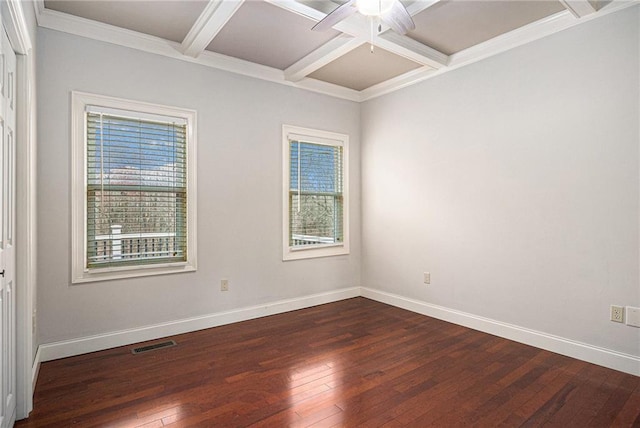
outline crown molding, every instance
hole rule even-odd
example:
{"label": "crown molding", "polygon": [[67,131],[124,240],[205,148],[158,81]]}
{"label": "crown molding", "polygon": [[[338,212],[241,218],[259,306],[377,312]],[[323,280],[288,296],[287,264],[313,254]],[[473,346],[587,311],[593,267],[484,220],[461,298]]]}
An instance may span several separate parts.
{"label": "crown molding", "polygon": [[487,41],[454,54],[450,56],[447,66],[434,70],[420,69],[414,70],[397,77],[368,88],[360,92],[362,102],[371,99],[384,95],[459,68],[482,60],[520,46],[543,38],[567,29],[627,8],[640,4],[640,0],[613,0],[596,12],[577,19],[572,11],[567,10],[560,12]]}
{"label": "crown molding", "polygon": [[[48,9],[44,9],[36,15],[39,27],[41,27],[122,46],[176,58],[183,56],[181,52],[181,44],[153,36],[106,24],[56,11]],[[40,9],[36,7],[37,12]]]}
{"label": "crown molding", "polygon": [[[465,66],[525,44],[638,4],[640,0],[612,0],[596,12],[588,13],[589,9],[582,0],[566,0],[563,4],[570,9],[558,13],[449,56],[404,36],[400,36],[390,32],[373,37],[376,45],[417,62],[424,66],[360,91],[354,90],[307,77],[310,73],[361,44],[362,17],[354,16],[336,25],[336,29],[349,35],[355,35],[354,40],[345,36],[334,39],[283,71],[243,60],[204,50],[196,57],[184,54],[189,48],[189,42],[181,44],[156,37],[51,10],[45,8],[43,0],[34,0],[34,7],[39,26],[88,38],[160,55],[230,72],[356,102],[362,102],[409,86],[458,68]],[[317,20],[322,19],[327,14],[295,0],[264,0],[270,3],[294,13]],[[422,10],[435,4],[435,0],[421,0],[413,4],[413,10]],[[192,50],[199,30],[194,30],[191,44]],[[211,21],[204,20],[199,26],[202,31]],[[332,46],[338,52],[331,52]],[[587,14],[579,17],[580,12]],[[11,5],[17,0],[10,0]]]}
{"label": "crown molding", "polygon": [[387,94],[412,85],[436,75],[443,74],[447,69],[437,70],[428,66],[425,66],[409,71],[403,74],[365,89],[360,92],[362,102]]}
{"label": "crown molding", "polygon": [[562,5],[568,10],[577,18],[583,17],[590,14],[595,13],[597,10],[589,0],[559,0]]}
{"label": "crown molding", "polygon": [[15,52],[22,55],[27,55],[32,48],[32,43],[29,36],[28,26],[25,19],[21,2],[18,0],[6,0],[1,3],[3,25],[7,32],[7,35]]}
{"label": "crown molding", "polygon": [[358,91],[314,79],[306,78],[296,82],[285,80],[285,73],[281,70],[205,50],[196,58],[183,54],[183,45],[172,41],[106,24],[43,8],[34,4],[37,15],[38,25],[42,27],[104,42],[197,64],[259,79],[286,85],[356,102],[360,101],[360,95]]}
{"label": "crown molding", "polygon": [[354,90],[319,80],[306,77],[296,82],[290,81],[285,79],[285,73],[281,70],[274,68],[257,64],[217,53],[208,51],[204,51],[197,59],[183,56],[177,59],[186,60],[190,62],[247,76],[323,94],[351,101],[359,102],[361,99],[360,93]]}
{"label": "crown molding", "polygon": [[557,13],[548,17],[502,35],[483,43],[471,47],[460,52],[451,55],[450,68],[455,68],[475,62],[553,34],[578,24],[581,22],[574,17],[570,11],[567,10]]}
{"label": "crown molding", "polygon": [[39,24],[39,16],[43,13],[45,9],[44,0],[33,0],[33,6],[36,18],[37,23]]}
{"label": "crown molding", "polygon": [[578,19],[571,11],[567,10],[553,15],[502,35],[495,38],[452,55],[450,61],[450,68],[457,68],[486,58],[559,32],[635,5],[640,4],[638,0],[613,0],[597,12]]}

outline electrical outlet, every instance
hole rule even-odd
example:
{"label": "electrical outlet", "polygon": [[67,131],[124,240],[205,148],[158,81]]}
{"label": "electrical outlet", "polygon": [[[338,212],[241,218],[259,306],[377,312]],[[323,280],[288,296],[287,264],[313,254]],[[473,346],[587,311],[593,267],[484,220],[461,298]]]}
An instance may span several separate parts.
{"label": "electrical outlet", "polygon": [[423,280],[424,284],[430,284],[430,272],[424,272],[423,275]]}
{"label": "electrical outlet", "polygon": [[610,320],[614,322],[623,323],[624,319],[624,308],[621,306],[611,305],[610,308]]}
{"label": "electrical outlet", "polygon": [[229,289],[229,281],[226,279],[222,279],[220,284],[221,290],[222,291],[228,291]]}

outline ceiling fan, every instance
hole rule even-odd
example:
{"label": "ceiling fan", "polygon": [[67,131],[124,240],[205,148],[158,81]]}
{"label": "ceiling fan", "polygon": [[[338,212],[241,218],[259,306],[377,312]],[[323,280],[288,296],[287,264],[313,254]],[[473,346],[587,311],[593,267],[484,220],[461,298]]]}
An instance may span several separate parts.
{"label": "ceiling fan", "polygon": [[373,24],[378,23],[378,32],[380,32],[382,23],[386,24],[397,33],[403,35],[409,31],[415,29],[415,25],[410,15],[400,0],[348,0],[344,4],[340,5],[314,26],[311,30],[320,31],[327,30],[348,17],[357,12],[371,18]]}

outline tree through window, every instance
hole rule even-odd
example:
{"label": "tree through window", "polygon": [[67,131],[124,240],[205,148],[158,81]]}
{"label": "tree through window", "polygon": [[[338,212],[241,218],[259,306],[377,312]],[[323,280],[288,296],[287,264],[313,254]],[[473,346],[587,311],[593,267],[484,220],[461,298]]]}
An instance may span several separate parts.
{"label": "tree through window", "polygon": [[347,199],[345,190],[346,176],[346,154],[348,137],[345,135],[285,126],[285,150],[286,222],[286,238],[284,259],[304,258],[348,253],[347,228],[345,217]]}
{"label": "tree through window", "polygon": [[99,107],[89,106],[87,114],[87,236],[87,268],[93,267],[186,260],[186,122],[178,118],[157,118],[153,120],[138,119],[125,112],[106,114]]}
{"label": "tree through window", "polygon": [[196,234],[196,204],[195,185],[196,111],[82,93],[75,91],[72,95],[73,149],[73,282],[81,282],[195,270]]}

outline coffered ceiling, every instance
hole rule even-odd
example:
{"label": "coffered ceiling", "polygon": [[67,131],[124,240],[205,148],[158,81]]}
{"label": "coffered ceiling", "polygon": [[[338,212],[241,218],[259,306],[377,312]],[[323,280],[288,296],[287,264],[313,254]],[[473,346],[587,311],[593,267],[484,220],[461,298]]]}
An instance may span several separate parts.
{"label": "coffered ceiling", "polygon": [[417,27],[403,36],[383,27],[381,32],[373,31],[369,20],[357,13],[324,32],[312,31],[312,27],[342,2],[325,0],[111,0],[36,0],[35,7],[40,26],[239,73],[356,101],[362,101],[403,87],[635,4],[639,0],[614,0],[606,2],[587,0],[427,0],[403,1]]}

